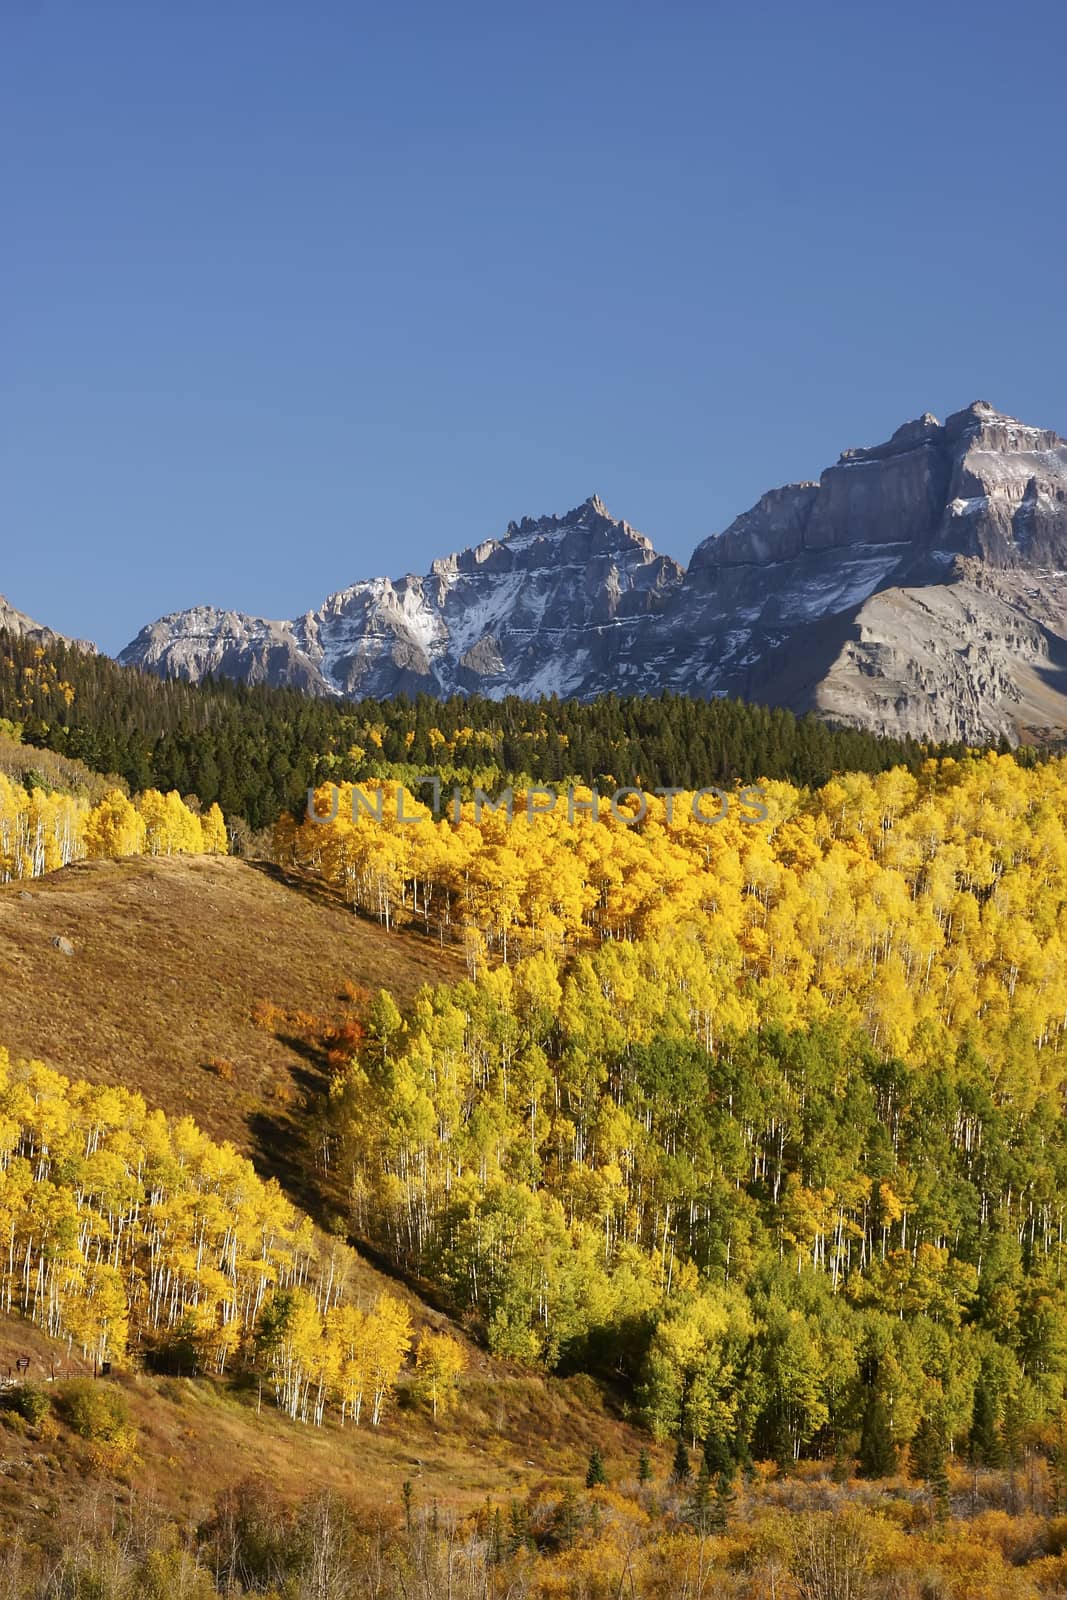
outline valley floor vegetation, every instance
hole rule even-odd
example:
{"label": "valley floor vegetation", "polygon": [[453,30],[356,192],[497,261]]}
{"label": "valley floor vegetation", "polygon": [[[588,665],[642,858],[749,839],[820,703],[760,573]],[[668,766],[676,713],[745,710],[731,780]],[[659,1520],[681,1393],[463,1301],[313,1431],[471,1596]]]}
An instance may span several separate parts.
{"label": "valley floor vegetation", "polygon": [[359,1517],[344,1499],[318,1492],[287,1503],[262,1478],[241,1479],[211,1503],[195,1530],[181,1528],[159,1507],[135,1497],[123,1513],[90,1494],[67,1504],[14,1538],[0,1530],[0,1593],[8,1600],[197,1600],[250,1595],[279,1600],[615,1600],[824,1600],[1049,1600],[1067,1587],[1067,1517],[1023,1505],[1018,1481],[988,1475],[959,1494],[967,1510],[948,1509],[929,1491],[902,1477],[876,1487],[818,1479],[740,1483],[708,1492],[703,1476],[689,1483],[639,1475],[631,1469],[618,1482],[568,1485],[511,1500],[488,1496],[480,1509],[463,1516],[426,1500],[414,1482],[405,1481],[398,1518]]}

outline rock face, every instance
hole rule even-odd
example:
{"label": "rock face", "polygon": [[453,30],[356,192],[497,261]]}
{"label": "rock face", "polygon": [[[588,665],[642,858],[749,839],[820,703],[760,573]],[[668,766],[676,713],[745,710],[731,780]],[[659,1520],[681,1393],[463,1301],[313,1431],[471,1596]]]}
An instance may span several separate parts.
{"label": "rock face", "polygon": [[685,573],[594,497],[566,515],[510,524],[504,536],[433,563],[429,575],[359,582],[295,621],[274,623],[204,608],[167,617],[143,630],[119,659],[193,681],[209,672],[355,698],[408,692],[591,696],[608,691],[646,695],[667,688],[699,696],[732,695],[808,711],[886,732],[974,740],[1067,730],[1067,442],[976,403],[941,423],[926,413],[874,448],[847,450],[819,479],[770,491],[722,533],[699,544]]}
{"label": "rock face", "polygon": [[515,694],[532,698],[540,694],[586,695],[610,684],[612,663],[621,648],[633,649],[648,620],[661,612],[682,582],[682,569],[626,524],[613,518],[596,496],[563,517],[551,516],[509,524],[504,536],[434,562],[428,575],[363,581],[328,598],[322,607],[291,622],[276,623],[203,608],[167,617],[143,630],[121,654],[120,661],[196,681],[209,672],[353,697],[378,697],[400,692]]}
{"label": "rock face", "polygon": [[0,593],[0,631],[5,631],[20,637],[27,637],[38,640],[43,644],[53,644],[57,642],[74,643],[82,650],[91,653],[95,653],[96,646],[87,640],[71,640],[38,623],[24,613],[17,610]]}
{"label": "rock face", "polygon": [[929,413],[899,429],[888,443],[873,448],[848,450],[818,480],[773,491],[721,535],[702,542],[693,555],[689,573],[731,566],[784,561],[833,549],[893,550],[913,556],[949,552],[976,556],[996,567],[1061,567],[1067,547],[1067,441],[999,414],[985,402],[977,402],[940,424]]}
{"label": "rock face", "polygon": [[[1014,742],[1023,730],[1033,737],[1061,739],[1067,722],[1064,622],[1067,617],[1067,577],[1045,574],[1038,588],[976,570],[969,562],[953,564],[953,584],[893,588],[873,595],[855,614],[853,636],[846,640],[812,695],[813,708],[831,719],[859,722],[873,731],[970,742],[1005,737]],[[1037,613],[1048,609],[1047,621],[1039,621]]]}
{"label": "rock face", "polygon": [[[725,693],[821,714],[882,732],[974,741],[1067,727],[1067,681],[1061,672],[1067,620],[1067,442],[976,403],[941,424],[928,413],[899,429],[885,445],[847,451],[818,480],[771,491],[724,532],[698,545],[665,627],[655,627],[657,667],[667,683],[704,695]],[[694,635],[710,642],[710,649],[693,648]]]}
{"label": "rock face", "polygon": [[304,653],[297,636],[298,623],[270,621],[212,607],[197,607],[186,611],[170,614],[143,628],[135,640],[119,654],[122,664],[139,666],[165,677],[178,677],[194,683],[211,674],[256,684],[286,685],[323,694],[333,693],[332,687]]}

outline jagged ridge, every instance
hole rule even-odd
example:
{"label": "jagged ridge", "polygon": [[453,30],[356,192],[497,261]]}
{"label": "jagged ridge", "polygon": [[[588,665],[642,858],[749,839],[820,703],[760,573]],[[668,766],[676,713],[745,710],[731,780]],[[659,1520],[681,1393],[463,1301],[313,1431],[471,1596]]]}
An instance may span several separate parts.
{"label": "jagged ridge", "polygon": [[774,489],[722,533],[700,543],[686,572],[593,496],[566,515],[510,522],[503,536],[433,562],[428,574],[360,581],[294,621],[275,622],[204,608],[176,614],[144,628],[119,659],[193,681],[209,672],[354,698],[408,692],[578,696],[675,690],[701,696],[732,694],[820,712],[881,731],[974,740],[1066,725],[1064,600],[1067,588],[1067,443],[977,401],[941,423],[927,412],[876,447],[846,450],[817,480]]}

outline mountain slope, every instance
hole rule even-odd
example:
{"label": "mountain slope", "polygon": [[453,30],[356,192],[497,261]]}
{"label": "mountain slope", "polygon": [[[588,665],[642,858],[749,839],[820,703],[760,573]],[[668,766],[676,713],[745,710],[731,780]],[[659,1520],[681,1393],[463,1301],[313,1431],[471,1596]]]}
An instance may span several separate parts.
{"label": "mountain slope", "polygon": [[504,536],[434,563],[427,576],[359,582],[295,621],[277,623],[204,609],[172,615],[144,629],[122,654],[121,661],[195,681],[209,671],[357,699],[407,692],[593,696],[610,691],[645,695],[666,688],[700,697],[727,695],[810,710],[882,732],[974,741],[1062,732],[1067,726],[1067,442],[977,402],[941,423],[929,413],[905,425],[884,445],[847,451],[817,480],[773,489],[722,533],[699,544],[685,573],[594,497],[566,515],[510,524]]}
{"label": "mountain slope", "polygon": [[[157,858],[87,862],[21,886],[0,886],[0,1046],[71,1076],[133,1089],[172,1118],[190,1117],[216,1140],[228,1139],[321,1221],[323,1195],[310,1177],[315,1106],[325,1087],[323,1022],[353,1015],[350,985],[369,991],[386,984],[406,1004],[423,983],[454,982],[466,972],[462,962],[416,934],[392,934],[352,915],[324,887],[229,858]],[[435,1418],[410,1395],[411,1373],[402,1374],[400,1399],[379,1428],[291,1423],[246,1381],[159,1378],[127,1361],[114,1375],[138,1434],[136,1495],[198,1525],[220,1494],[253,1474],[290,1503],[312,1490],[342,1493],[368,1517],[402,1518],[402,1483],[414,1479],[421,1507],[437,1499],[462,1512],[484,1504],[487,1494],[524,1496],[534,1485],[581,1477],[595,1445],[621,1473],[631,1470],[648,1438],[614,1415],[595,1384],[542,1377],[486,1355],[439,1308],[353,1250],[345,1256],[351,1300],[367,1306],[384,1290],[406,1303],[417,1330],[447,1331],[462,1343],[467,1359],[457,1411]],[[130,1467],[109,1465],[52,1418],[46,1431],[14,1429],[0,1404],[0,1520],[47,1515],[104,1486],[124,1501]],[[40,1326],[0,1310],[0,1396],[24,1359],[27,1381],[46,1390],[93,1371],[70,1341],[50,1339]],[[58,934],[71,940],[73,956],[54,948]],[[664,1477],[669,1453],[651,1446]]]}
{"label": "mountain slope", "polygon": [[0,594],[0,631],[5,631],[20,637],[27,637],[49,646],[58,642],[76,643],[83,651],[95,652],[95,645],[85,640],[70,640],[13,607],[3,594]]}

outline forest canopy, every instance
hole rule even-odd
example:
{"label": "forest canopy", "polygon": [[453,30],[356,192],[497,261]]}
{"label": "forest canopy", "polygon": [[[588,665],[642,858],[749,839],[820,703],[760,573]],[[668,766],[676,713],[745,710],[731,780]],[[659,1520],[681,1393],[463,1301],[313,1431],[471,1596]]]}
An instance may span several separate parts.
{"label": "forest canopy", "polygon": [[367,820],[281,826],[280,852],[338,882],[356,903],[392,921],[442,919],[465,929],[470,980],[428,991],[404,1014],[384,992],[370,1010],[367,1041],[336,1076],[327,1120],[356,1232],[405,1269],[437,1281],[498,1352],[551,1367],[589,1366],[629,1374],[651,1427],[698,1440],[717,1429],[732,1450],[788,1458],[846,1449],[891,1463],[925,1423],[965,1450],[978,1424],[989,1451],[1010,1448],[1010,1430],[1058,1414],[1067,1381],[1067,1301],[1063,1261],[1067,1152],[1062,1115],[1067,1017],[1067,761],[1026,769],[1006,755],[835,779],[814,792],[769,783],[770,821],[668,830],[653,813],[640,827],[547,818],[388,827]]}

